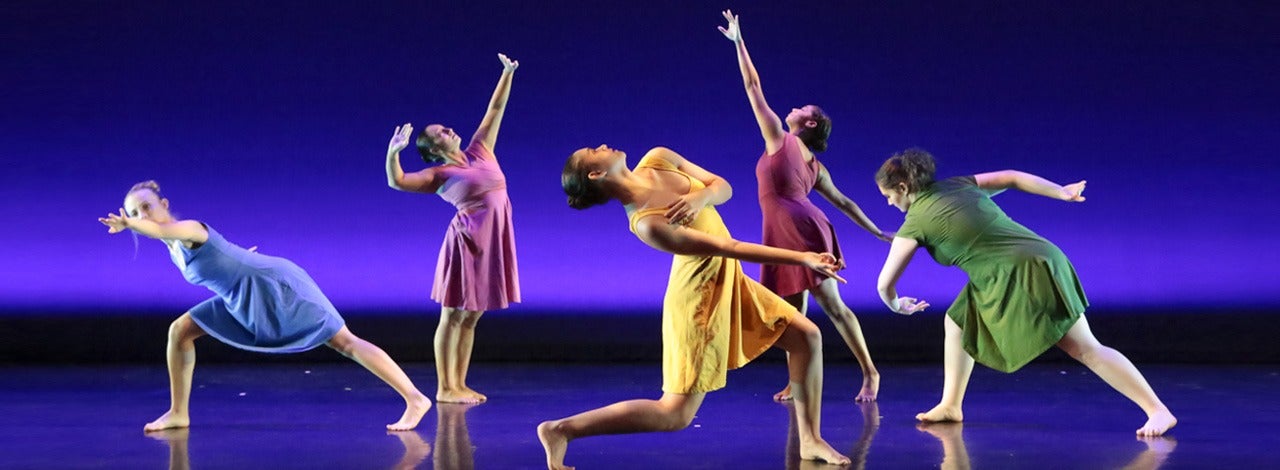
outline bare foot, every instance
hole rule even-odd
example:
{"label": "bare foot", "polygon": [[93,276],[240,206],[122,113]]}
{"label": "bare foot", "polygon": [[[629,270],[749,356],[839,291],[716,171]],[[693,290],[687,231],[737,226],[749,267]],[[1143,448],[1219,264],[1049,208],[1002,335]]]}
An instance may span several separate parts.
{"label": "bare foot", "polygon": [[547,468],[550,470],[571,470],[574,468],[565,466],[563,462],[567,449],[567,445],[569,441],[568,437],[557,430],[555,424],[550,421],[546,421],[539,424],[537,428],[537,434],[546,454],[547,460]]}
{"label": "bare foot", "polygon": [[851,461],[848,457],[838,452],[834,449],[824,440],[818,439],[817,441],[808,443],[801,443],[800,450],[800,456],[802,460],[814,460],[826,462],[830,464],[841,465],[849,464]]}
{"label": "bare foot", "polygon": [[939,404],[930,410],[916,415],[917,421],[930,422],[963,422],[963,413],[959,407],[952,407]]}
{"label": "bare foot", "polygon": [[1136,431],[1137,436],[1150,437],[1162,435],[1177,424],[1177,420],[1166,407],[1150,415],[1148,421],[1140,428]]}
{"label": "bare foot", "polygon": [[773,397],[774,401],[781,402],[793,400],[793,397],[791,393],[791,388],[789,383],[783,390],[777,393]]}
{"label": "bare foot", "polygon": [[406,402],[406,409],[398,422],[386,425],[386,429],[390,431],[405,431],[413,429],[417,426],[421,419],[432,406],[431,401],[424,395],[419,394],[419,396]]}
{"label": "bare foot", "polygon": [[487,396],[476,391],[467,386],[463,385],[463,389],[464,393],[468,394],[476,398],[481,402],[487,401]]}
{"label": "bare foot", "polygon": [[879,386],[879,376],[877,372],[876,374],[864,375],[864,378],[861,390],[855,399],[856,402],[866,402],[875,401],[877,398]]}
{"label": "bare foot", "polygon": [[916,425],[917,430],[927,433],[938,439],[955,439],[962,437],[963,423],[953,422],[921,422]]}
{"label": "bare foot", "polygon": [[469,393],[464,390],[455,391],[449,390],[437,390],[436,401],[442,403],[452,403],[473,404],[482,402],[486,398],[482,395],[473,392]]}
{"label": "bare foot", "polygon": [[155,420],[144,425],[144,432],[153,432],[167,429],[182,428],[188,428],[190,423],[189,415],[176,413],[170,410]]}

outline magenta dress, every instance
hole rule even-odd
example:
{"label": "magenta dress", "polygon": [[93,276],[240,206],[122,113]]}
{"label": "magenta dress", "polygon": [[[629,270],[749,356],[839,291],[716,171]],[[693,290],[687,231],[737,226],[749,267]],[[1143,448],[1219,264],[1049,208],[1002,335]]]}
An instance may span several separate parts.
{"label": "magenta dress", "polygon": [[466,167],[450,165],[441,167],[437,173],[447,179],[437,192],[443,199],[456,207],[457,211],[446,232],[439,255],[431,298],[446,307],[477,311],[484,311],[505,308],[511,303],[520,301],[520,297],[511,205],[507,194],[505,177],[493,153],[479,141],[472,141],[464,151],[469,161]]}
{"label": "magenta dress", "polygon": [[[821,165],[816,158],[808,162],[804,162],[803,145],[796,136],[788,133],[784,137],[782,146],[775,154],[763,154],[757,164],[758,197],[763,217],[762,244],[770,246],[805,252],[831,253],[838,259],[842,258],[833,228],[827,216],[809,200],[808,195],[815,185]],[[760,283],[784,298],[814,288],[827,277],[801,265],[766,265],[761,266]]]}

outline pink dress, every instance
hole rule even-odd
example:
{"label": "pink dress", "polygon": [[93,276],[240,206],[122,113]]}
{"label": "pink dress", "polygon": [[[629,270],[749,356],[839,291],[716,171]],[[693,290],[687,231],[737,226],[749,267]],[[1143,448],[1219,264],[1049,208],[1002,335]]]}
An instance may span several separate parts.
{"label": "pink dress", "polygon": [[[763,217],[762,244],[770,246],[808,252],[832,253],[837,259],[841,259],[840,249],[832,226],[826,215],[809,200],[808,195],[815,185],[821,164],[815,159],[805,163],[801,142],[793,134],[786,134],[781,148],[775,153],[762,155],[757,164],[758,195]],[[801,265],[766,265],[761,266],[760,283],[784,298],[814,288],[827,277]]]}
{"label": "pink dress", "polygon": [[504,308],[520,299],[511,205],[507,194],[505,178],[493,153],[479,141],[472,141],[464,151],[469,161],[467,167],[441,166],[437,173],[447,179],[437,192],[442,198],[456,207],[457,211],[447,230],[440,251],[431,298],[444,306],[476,311],[485,311]]}

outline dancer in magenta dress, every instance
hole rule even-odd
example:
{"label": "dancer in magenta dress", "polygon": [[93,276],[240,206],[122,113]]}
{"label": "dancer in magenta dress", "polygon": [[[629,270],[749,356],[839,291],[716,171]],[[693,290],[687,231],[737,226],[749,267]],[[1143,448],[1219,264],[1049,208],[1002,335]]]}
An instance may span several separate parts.
{"label": "dancer in magenta dress", "polygon": [[[735,44],[744,84],[766,147],[756,166],[760,202],[763,218],[763,244],[786,249],[834,254],[844,267],[845,262],[830,221],[807,197],[814,189],[848,217],[882,241],[892,241],[892,234],[879,229],[858,206],[836,187],[831,176],[814,154],[825,150],[832,122],[818,106],[809,105],[790,111],[784,124],[766,103],[759,78],[742,38],[737,16],[726,10],[723,14],[729,24],[719,30]],[[873,401],[878,394],[879,374],[872,360],[858,320],[841,298],[835,281],[821,274],[792,266],[762,265],[760,282],[804,313],[807,309],[807,299],[810,292],[829,317],[860,365],[864,378],[856,401]],[[790,386],[774,395],[775,400],[791,400]]]}
{"label": "dancer in magenta dress", "polygon": [[431,297],[442,305],[441,316],[434,340],[435,359],[438,378],[437,401],[475,404],[488,398],[469,388],[466,382],[477,321],[485,311],[505,308],[520,299],[513,225],[505,178],[493,150],[518,63],[498,54],[504,68],[483,119],[466,148],[461,148],[461,138],[451,129],[438,124],[428,125],[415,141],[424,160],[443,164],[412,173],[404,173],[399,162],[399,152],[408,145],[413,129],[408,123],[397,128],[389,144],[386,165],[388,185],[402,191],[438,194],[458,210],[446,232],[439,255]]}

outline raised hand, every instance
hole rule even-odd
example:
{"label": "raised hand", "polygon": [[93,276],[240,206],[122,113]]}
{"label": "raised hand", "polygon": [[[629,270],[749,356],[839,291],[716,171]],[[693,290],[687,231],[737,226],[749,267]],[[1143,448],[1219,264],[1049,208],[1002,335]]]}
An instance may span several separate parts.
{"label": "raised hand", "polygon": [[1076,202],[1082,202],[1086,199],[1081,195],[1085,189],[1086,183],[1085,179],[1078,182],[1063,186],[1062,191],[1061,199],[1065,201]]}
{"label": "raised hand", "polygon": [[834,279],[841,283],[847,283],[847,281],[835,272],[842,267],[840,262],[831,253],[819,253],[809,252],[804,254],[804,265],[811,269]]}
{"label": "raised hand", "polygon": [[397,154],[402,150],[407,147],[413,131],[412,125],[409,123],[405,123],[405,124],[396,128],[388,145],[388,153],[390,154],[394,153]]}
{"label": "raised hand", "polygon": [[894,312],[904,315],[910,315],[919,311],[922,311],[929,306],[928,302],[914,298],[908,297],[897,297],[894,302]]}
{"label": "raised hand", "polygon": [[114,213],[109,213],[107,217],[103,218],[98,218],[99,222],[107,226],[109,229],[108,233],[112,234],[121,232],[128,228],[128,219],[123,208],[120,208],[118,214]]}
{"label": "raised hand", "polygon": [[706,207],[707,203],[707,199],[704,191],[695,191],[681,196],[669,206],[665,216],[670,224],[688,225],[694,221],[702,209]]}
{"label": "raised hand", "polygon": [[498,56],[504,68],[504,72],[513,72],[517,69],[519,65],[518,61],[514,61],[508,58],[505,54],[499,53]]}
{"label": "raised hand", "polygon": [[728,22],[727,27],[722,26],[718,28],[721,33],[724,34],[726,38],[736,43],[741,40],[741,35],[739,25],[738,17],[731,12],[731,10],[726,10],[721,13]]}

